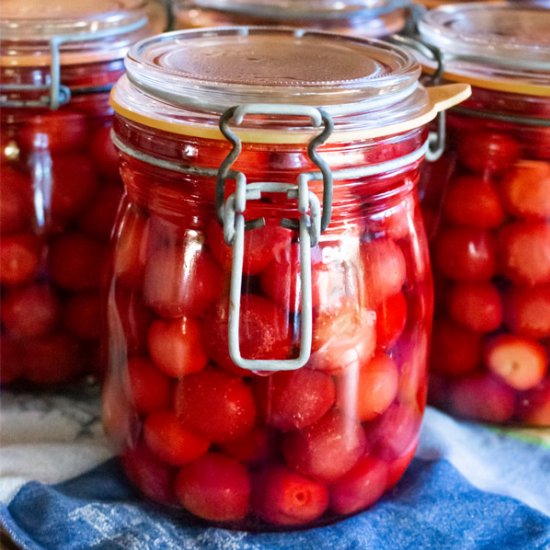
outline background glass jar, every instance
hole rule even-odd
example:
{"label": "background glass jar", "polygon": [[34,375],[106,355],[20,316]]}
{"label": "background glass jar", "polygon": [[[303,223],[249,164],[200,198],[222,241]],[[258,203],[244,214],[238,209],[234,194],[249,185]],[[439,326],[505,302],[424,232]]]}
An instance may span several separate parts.
{"label": "background glass jar", "polygon": [[548,356],[550,339],[550,167],[550,43],[548,34],[550,11],[529,6],[472,4],[438,9],[425,16],[419,27],[423,38],[442,49],[445,61],[445,77],[449,80],[470,81],[474,86],[472,97],[461,107],[448,112],[448,152],[426,171],[427,185],[423,198],[423,207],[432,237],[431,248],[436,287],[436,309],[431,358],[431,393],[433,402],[457,414],[493,422],[515,422],[542,426],[550,425],[550,373]]}
{"label": "background glass jar", "polygon": [[287,0],[276,2],[269,0],[172,0],[175,27],[183,29],[233,25],[253,25],[288,26],[322,30],[365,37],[383,37],[401,31],[405,26],[409,14],[408,9],[411,3],[406,0],[377,0],[373,1],[357,0],[338,2],[331,0]]}
{"label": "background glass jar", "polygon": [[108,103],[108,90],[123,72],[122,58],[130,44],[154,32],[153,22],[149,22],[146,2],[86,1],[82,2],[5,0],[2,5],[0,65],[1,79],[1,171],[0,252],[2,385],[23,381],[37,385],[62,383],[89,372],[99,373],[99,285],[106,247],[122,192],[115,149],[109,139],[112,111]]}
{"label": "background glass jar", "polygon": [[[104,388],[104,426],[119,452],[128,478],[150,499],[224,526],[258,530],[288,529],[325,523],[367,508],[398,481],[414,454],[425,400],[427,343],[431,319],[431,276],[415,188],[427,138],[426,124],[445,103],[455,104],[468,86],[439,90],[439,104],[418,84],[419,68],[406,53],[392,46],[322,33],[256,28],[182,32],[144,41],[131,50],[126,62],[128,76],[121,79],[113,92],[115,142],[121,152],[121,171],[127,194],[116,229],[108,300],[110,369]],[[231,168],[224,160],[232,149],[227,137],[237,145]],[[300,177],[310,190],[296,203]],[[322,217],[322,232],[314,230]]]}

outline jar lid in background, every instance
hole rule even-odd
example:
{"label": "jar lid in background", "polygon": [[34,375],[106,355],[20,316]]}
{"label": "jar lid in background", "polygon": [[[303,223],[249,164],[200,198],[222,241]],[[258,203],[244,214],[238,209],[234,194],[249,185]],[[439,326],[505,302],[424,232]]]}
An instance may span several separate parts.
{"label": "jar lid in background", "polygon": [[[427,12],[417,24],[422,40],[438,48],[443,54],[445,79],[466,82],[479,87],[533,95],[550,95],[550,10],[530,2],[507,2],[485,3],[470,3],[446,5]],[[426,60],[426,66],[434,65]]]}
{"label": "jar lid in background", "polygon": [[2,42],[0,49],[0,66],[43,66],[52,64],[52,43],[59,50],[61,66],[105,61],[123,58],[129,46],[140,39],[163,30],[166,23],[164,14],[156,1],[148,0],[2,0],[0,27]]}

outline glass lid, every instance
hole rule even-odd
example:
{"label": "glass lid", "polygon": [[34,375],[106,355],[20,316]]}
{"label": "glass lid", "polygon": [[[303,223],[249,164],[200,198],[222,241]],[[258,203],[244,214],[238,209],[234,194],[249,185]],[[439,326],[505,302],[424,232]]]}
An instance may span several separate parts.
{"label": "glass lid", "polygon": [[479,86],[519,92],[531,90],[545,95],[550,92],[550,11],[533,2],[508,2],[478,3],[445,5],[427,12],[420,21],[418,27],[423,40],[439,48],[443,54],[446,75],[450,78],[467,80]]}
{"label": "glass lid", "polygon": [[218,10],[226,12],[240,13],[276,19],[292,20],[296,18],[305,19],[315,19],[353,17],[357,15],[375,17],[390,12],[409,4],[410,0],[267,0],[194,0],[192,7]]}
{"label": "glass lid", "polygon": [[84,63],[124,57],[129,46],[139,40],[163,29],[163,22],[159,20],[154,21],[149,19],[149,14],[153,13],[151,0],[1,0],[0,34],[2,38],[2,44],[0,48],[0,64],[4,66],[9,65],[45,65],[51,62],[52,44],[59,45],[62,64]]}

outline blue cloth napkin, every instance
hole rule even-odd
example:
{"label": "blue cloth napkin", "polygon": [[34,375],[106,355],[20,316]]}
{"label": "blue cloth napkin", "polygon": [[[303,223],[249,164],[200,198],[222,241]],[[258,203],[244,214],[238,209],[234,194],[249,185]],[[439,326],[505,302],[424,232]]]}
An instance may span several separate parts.
{"label": "blue cloth napkin", "polygon": [[[326,527],[288,533],[249,533],[204,527],[190,520],[170,517],[152,505],[143,502],[125,480],[117,461],[113,458],[81,476],[56,485],[31,482],[23,486],[11,501],[0,508],[0,523],[16,543],[27,549],[122,549],[126,550],[173,549],[267,550],[276,549],[322,550],[383,549],[454,549],[550,550],[550,447],[471,423],[456,421],[437,411],[429,410],[423,427],[420,449],[410,468],[396,488],[368,511]],[[483,488],[484,480],[491,489]]]}

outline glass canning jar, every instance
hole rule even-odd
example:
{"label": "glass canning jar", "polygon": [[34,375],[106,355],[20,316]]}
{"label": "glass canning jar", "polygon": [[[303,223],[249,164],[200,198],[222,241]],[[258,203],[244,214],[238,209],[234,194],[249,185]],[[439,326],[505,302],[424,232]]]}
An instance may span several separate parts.
{"label": "glass canning jar", "polygon": [[258,530],[288,529],[325,523],[367,508],[398,481],[413,456],[425,402],[427,341],[431,322],[432,290],[427,248],[415,188],[427,144],[427,124],[439,110],[468,95],[468,86],[459,84],[428,92],[418,83],[419,67],[408,53],[388,44],[302,30],[237,27],[179,32],[146,40],[132,48],[126,60],[127,75],[118,82],[111,97],[115,111],[114,140],[121,154],[121,170],[126,192],[116,229],[111,259],[108,305],[110,367],[104,386],[104,426],[120,455],[128,478],[150,499],[202,519],[230,527]]}
{"label": "glass canning jar", "polygon": [[324,0],[172,0],[175,27],[183,29],[233,25],[249,25],[288,26],[322,30],[343,34],[377,38],[400,32],[405,27],[409,13],[410,0],[348,0],[344,1]]}
{"label": "glass canning jar", "polygon": [[474,88],[471,98],[460,107],[448,112],[448,149],[444,156],[426,172],[426,186],[422,201],[427,224],[431,226],[431,249],[436,289],[435,316],[431,358],[431,393],[433,402],[459,415],[497,423],[510,422],[543,426],[550,425],[550,373],[548,356],[550,349],[550,28],[550,11],[523,3],[480,4],[446,6],[430,12],[419,23],[422,39],[440,48],[443,55],[444,77],[447,81],[470,82]]}
{"label": "glass canning jar", "polygon": [[115,151],[109,138],[112,115],[107,92],[123,72],[123,57],[130,44],[161,29],[161,21],[147,18],[149,4],[144,0],[85,0],[77,2],[62,0],[3,0],[0,25],[1,125],[0,281],[1,287],[1,384],[21,382],[34,385],[59,384],[99,369],[99,284],[104,255],[122,190]]}

